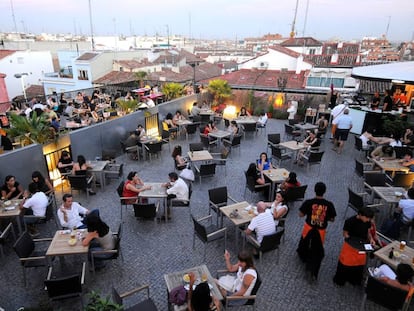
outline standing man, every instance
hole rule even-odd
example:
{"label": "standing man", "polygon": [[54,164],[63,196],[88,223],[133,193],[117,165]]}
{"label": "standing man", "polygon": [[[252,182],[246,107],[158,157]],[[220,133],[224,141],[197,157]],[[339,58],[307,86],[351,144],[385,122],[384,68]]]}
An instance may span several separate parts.
{"label": "standing man", "polygon": [[349,110],[347,107],[344,111],[344,114],[335,119],[333,122],[336,126],[334,145],[333,151],[334,149],[339,155],[342,151],[344,143],[347,140],[349,132],[352,127],[352,119],[349,115]]}
{"label": "standing man", "polygon": [[324,249],[323,245],[325,240],[326,230],[329,221],[333,222],[336,216],[336,211],[333,203],[327,200],[323,197],[326,191],[326,185],[322,182],[317,182],[314,187],[315,197],[304,202],[300,208],[299,212],[299,216],[302,217],[306,216],[305,222],[297,251],[301,260],[306,263],[307,270],[311,273],[311,279],[316,280],[317,278],[321,262],[324,256]]}
{"label": "standing man", "polygon": [[80,229],[82,228],[86,228],[86,225],[82,222],[83,218],[79,215],[85,215],[89,213],[89,210],[82,206],[78,203],[73,201],[73,196],[70,194],[64,194],[62,198],[63,202],[57,213],[60,223],[63,227],[71,229],[76,228]]}

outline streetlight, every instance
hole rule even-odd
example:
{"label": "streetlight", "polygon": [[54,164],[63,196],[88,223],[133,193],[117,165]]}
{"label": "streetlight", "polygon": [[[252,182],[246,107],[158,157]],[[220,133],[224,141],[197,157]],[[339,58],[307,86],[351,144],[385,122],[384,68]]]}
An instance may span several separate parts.
{"label": "streetlight", "polygon": [[24,98],[26,103],[27,103],[27,97],[25,89],[24,78],[24,76],[28,76],[30,74],[26,73],[18,73],[14,74],[14,77],[18,79],[20,79],[23,93]]}
{"label": "streetlight", "polygon": [[196,73],[195,69],[197,65],[198,67],[202,61],[192,60],[194,61],[190,61],[186,63],[191,66],[193,69],[193,90],[194,94],[198,93],[196,91],[196,78],[195,71]]}

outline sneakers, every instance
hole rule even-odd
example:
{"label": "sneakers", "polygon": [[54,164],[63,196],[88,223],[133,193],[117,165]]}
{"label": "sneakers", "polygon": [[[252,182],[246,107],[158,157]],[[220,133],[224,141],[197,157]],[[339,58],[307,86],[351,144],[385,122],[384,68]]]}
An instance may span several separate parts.
{"label": "sneakers", "polygon": [[89,195],[97,195],[95,194],[97,193],[92,190],[88,190]]}

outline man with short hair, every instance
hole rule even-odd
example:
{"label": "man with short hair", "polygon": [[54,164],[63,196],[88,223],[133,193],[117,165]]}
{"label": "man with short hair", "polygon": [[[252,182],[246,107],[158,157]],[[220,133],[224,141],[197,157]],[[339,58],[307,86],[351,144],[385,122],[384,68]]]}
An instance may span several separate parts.
{"label": "man with short hair", "polygon": [[245,235],[251,235],[254,230],[256,234],[256,239],[260,244],[262,241],[264,236],[270,235],[276,233],[276,228],[274,220],[272,213],[266,213],[266,206],[264,202],[259,202],[257,205],[257,209],[258,215],[253,218],[245,231]]}
{"label": "man with short hair", "polygon": [[402,221],[404,224],[408,224],[412,222],[414,218],[414,188],[410,188],[407,192],[407,199],[401,199],[399,202],[399,209],[402,213]]}
{"label": "man with short hair", "polygon": [[170,200],[174,198],[175,199],[179,200],[188,201],[189,199],[189,188],[185,181],[181,178],[178,177],[177,173],[173,172],[172,172],[168,174],[170,182],[166,183],[162,185],[168,189],[166,191],[168,196],[167,199],[167,216],[169,220],[170,218]]}
{"label": "man with short hair", "polygon": [[85,215],[89,213],[89,210],[82,206],[78,203],[73,201],[73,196],[70,194],[64,194],[62,198],[63,202],[57,213],[60,223],[63,227],[71,229],[76,228],[80,229],[81,228],[86,228],[86,225],[82,222],[83,218],[79,215]]}
{"label": "man with short hair", "polygon": [[[46,211],[48,204],[48,198],[45,193],[39,190],[37,184],[32,182],[28,187],[28,191],[25,191],[22,202],[20,204],[20,209],[24,211],[24,215],[30,215],[42,217],[46,216]],[[25,223],[26,223],[30,233],[33,237],[39,234],[33,224],[38,220],[28,218],[30,219],[25,219]]]}
{"label": "man with short hair", "polygon": [[336,211],[333,203],[325,199],[324,195],[326,191],[326,185],[322,182],[317,182],[314,187],[315,197],[304,202],[300,208],[299,213],[300,217],[306,217],[301,237],[297,251],[301,260],[307,264],[307,269],[310,270],[312,280],[317,280],[317,278],[321,262],[324,256],[324,250],[323,246],[325,238],[328,221],[333,222],[336,216]]}
{"label": "man with short hair", "polygon": [[194,101],[193,106],[191,110],[191,115],[194,116],[198,116],[200,114],[201,110],[198,106],[197,102],[195,102]]}
{"label": "man with short hair", "polygon": [[343,115],[341,115],[334,120],[333,123],[336,127],[335,133],[334,136],[335,140],[334,141],[334,146],[333,150],[337,152],[339,154],[341,153],[344,145],[344,143],[347,139],[349,134],[349,132],[353,125],[352,123],[352,119],[349,115],[349,110],[350,109],[346,108],[343,113]]}

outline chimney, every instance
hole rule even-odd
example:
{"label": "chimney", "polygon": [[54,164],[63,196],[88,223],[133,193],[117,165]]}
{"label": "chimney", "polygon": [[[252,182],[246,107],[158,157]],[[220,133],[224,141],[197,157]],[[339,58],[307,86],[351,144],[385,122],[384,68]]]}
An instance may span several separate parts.
{"label": "chimney", "polygon": [[4,103],[9,102],[9,99],[7,90],[6,86],[5,81],[6,74],[0,73],[0,103]]}

